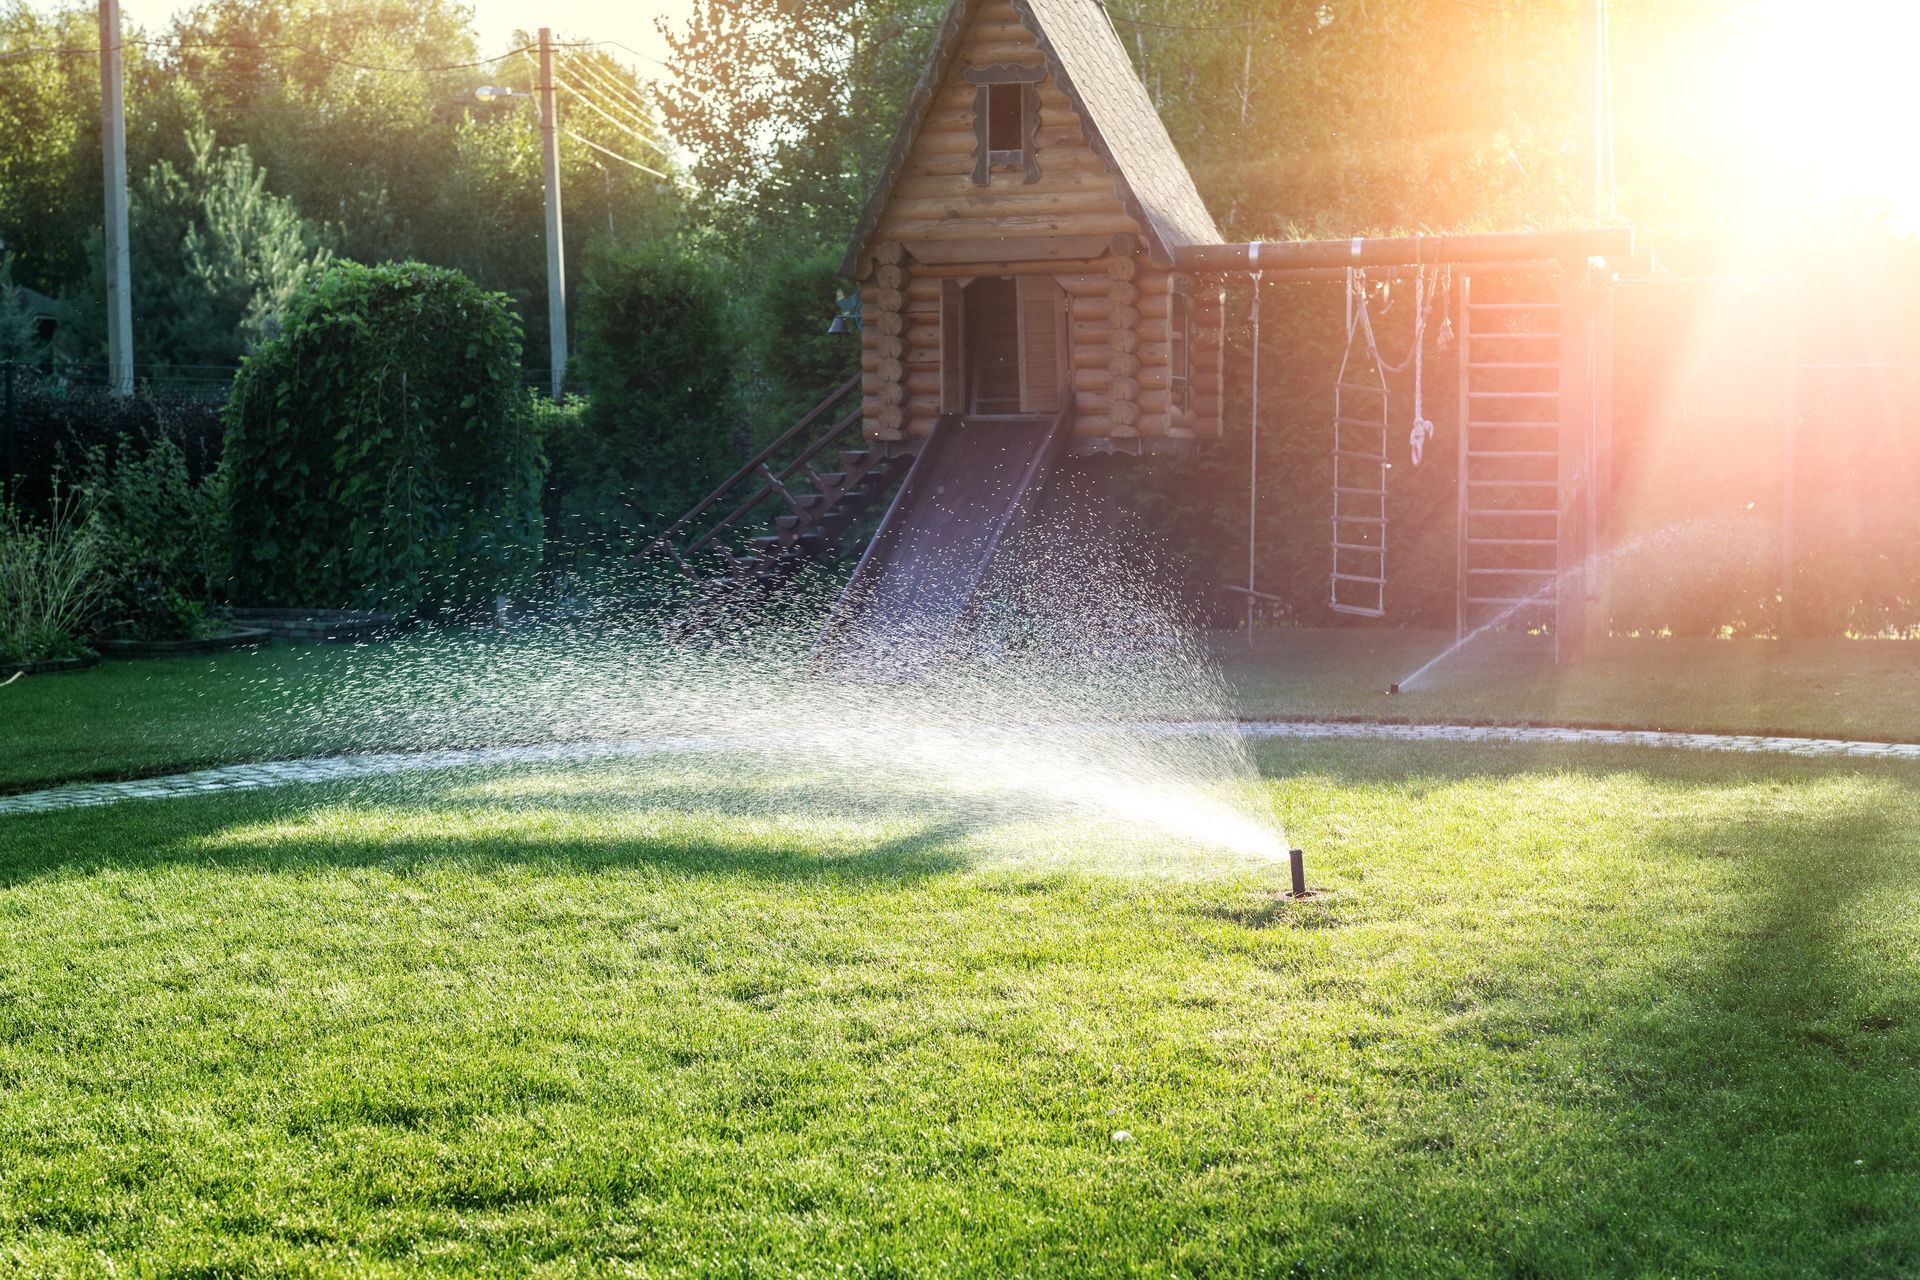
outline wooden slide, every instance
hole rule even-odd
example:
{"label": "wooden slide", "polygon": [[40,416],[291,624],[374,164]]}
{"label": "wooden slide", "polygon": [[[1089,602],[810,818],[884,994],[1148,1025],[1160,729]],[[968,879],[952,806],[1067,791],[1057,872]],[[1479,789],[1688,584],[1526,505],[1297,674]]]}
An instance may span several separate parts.
{"label": "wooden slide", "polygon": [[816,666],[825,673],[848,678],[910,679],[923,674],[944,656],[968,620],[988,570],[1007,532],[1025,515],[1071,432],[1072,408],[1050,416],[951,415],[941,418],[922,448],[815,643]]}

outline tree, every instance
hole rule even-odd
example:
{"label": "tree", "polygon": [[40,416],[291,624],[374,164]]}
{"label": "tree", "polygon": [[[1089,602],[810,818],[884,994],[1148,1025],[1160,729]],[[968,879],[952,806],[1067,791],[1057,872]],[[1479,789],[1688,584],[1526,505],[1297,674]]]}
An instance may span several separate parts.
{"label": "tree", "polygon": [[[82,57],[28,56],[27,50],[89,48],[97,43],[97,30],[86,10],[69,10],[46,14],[17,3],[0,12],[0,246],[13,255],[19,282],[51,295],[85,279],[87,264],[85,230],[99,221],[98,76],[95,61]],[[137,64],[138,51],[128,50],[128,61]]]}
{"label": "tree", "polygon": [[700,216],[747,255],[770,245],[813,247],[845,238],[904,107],[946,0],[697,0],[684,31],[666,30],[675,82],[661,94],[665,120],[674,137],[693,152]]}
{"label": "tree", "polygon": [[146,363],[229,364],[276,332],[290,300],[331,260],[318,228],[301,217],[290,200],[266,191],[266,172],[254,165],[247,146],[216,147],[211,134],[201,129],[187,138],[189,160],[184,172],[165,159],[154,165],[131,192],[129,227],[136,345]]}

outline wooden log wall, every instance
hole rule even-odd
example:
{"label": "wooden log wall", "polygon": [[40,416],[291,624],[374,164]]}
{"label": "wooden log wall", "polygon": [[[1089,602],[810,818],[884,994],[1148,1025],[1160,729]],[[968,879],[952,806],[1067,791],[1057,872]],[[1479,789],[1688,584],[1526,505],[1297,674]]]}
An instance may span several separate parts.
{"label": "wooden log wall", "polygon": [[874,253],[875,268],[862,287],[862,363],[863,431],[868,439],[889,442],[903,439],[909,410],[906,357],[909,350],[906,319],[907,288],[906,255],[898,242],[880,242]]}

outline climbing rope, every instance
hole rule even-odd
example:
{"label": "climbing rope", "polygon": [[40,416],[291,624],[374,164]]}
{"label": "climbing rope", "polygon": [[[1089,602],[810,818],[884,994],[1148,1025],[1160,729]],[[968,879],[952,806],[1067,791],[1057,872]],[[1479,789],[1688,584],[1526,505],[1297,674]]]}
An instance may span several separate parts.
{"label": "climbing rope", "polygon": [[[1435,432],[1434,423],[1424,415],[1424,336],[1436,295],[1445,296],[1446,287],[1442,282],[1442,270],[1437,263],[1433,269],[1431,287],[1427,265],[1421,262],[1416,268],[1413,333],[1409,351],[1397,362],[1387,362],[1381,354],[1373,327],[1367,296],[1367,284],[1363,272],[1349,271],[1349,313],[1364,335],[1369,356],[1383,376],[1400,374],[1411,365],[1413,372],[1413,419],[1409,442],[1412,462],[1417,467],[1422,461],[1425,443]],[[1443,315],[1441,342],[1442,349],[1452,340],[1451,319]],[[1351,294],[1357,289],[1357,303]]]}

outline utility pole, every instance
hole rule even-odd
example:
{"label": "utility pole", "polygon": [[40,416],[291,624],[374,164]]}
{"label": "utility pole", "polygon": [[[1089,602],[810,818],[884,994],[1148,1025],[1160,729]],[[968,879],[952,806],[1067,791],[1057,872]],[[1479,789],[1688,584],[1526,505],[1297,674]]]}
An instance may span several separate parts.
{"label": "utility pole", "polygon": [[118,0],[98,0],[98,12],[101,95],[101,126],[105,212],[104,216],[109,390],[118,395],[130,395],[133,389],[130,280],[123,71]]}
{"label": "utility pole", "polygon": [[557,400],[562,394],[567,359],[566,310],[561,214],[560,182],[557,140],[558,135],[553,68],[553,42],[550,28],[542,27],[539,31],[540,83],[538,87],[541,128],[545,205],[551,381],[551,395]]}

